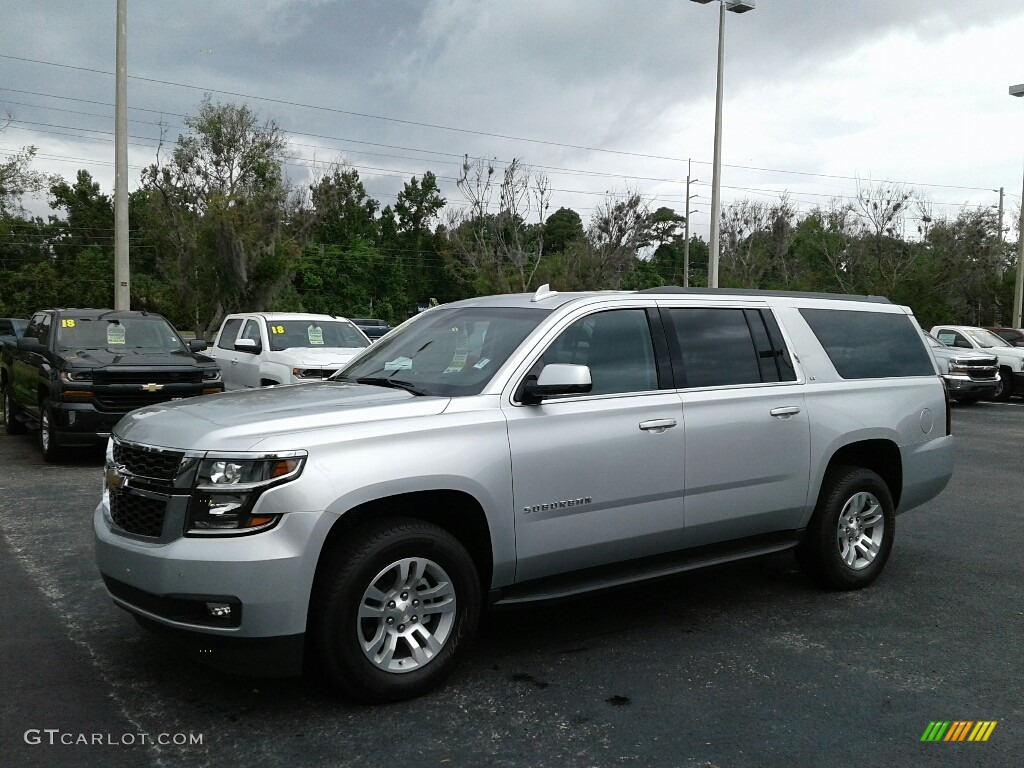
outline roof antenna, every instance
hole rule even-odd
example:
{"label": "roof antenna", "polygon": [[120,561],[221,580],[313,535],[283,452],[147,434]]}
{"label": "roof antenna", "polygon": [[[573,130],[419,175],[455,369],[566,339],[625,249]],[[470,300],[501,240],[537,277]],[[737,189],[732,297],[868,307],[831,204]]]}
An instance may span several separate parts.
{"label": "roof antenna", "polygon": [[545,283],[539,287],[530,302],[538,302],[556,295],[559,292],[551,290],[549,284]]}

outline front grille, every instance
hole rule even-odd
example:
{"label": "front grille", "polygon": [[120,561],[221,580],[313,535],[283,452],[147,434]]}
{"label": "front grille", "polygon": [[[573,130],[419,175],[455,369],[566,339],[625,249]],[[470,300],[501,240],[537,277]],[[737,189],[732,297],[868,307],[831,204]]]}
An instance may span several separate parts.
{"label": "front grille", "polygon": [[951,373],[966,373],[971,379],[988,380],[992,380],[997,376],[998,362],[997,358],[978,358],[974,359],[956,359],[951,362],[950,369]]}
{"label": "front grille", "polygon": [[120,490],[111,490],[110,495],[111,516],[116,525],[127,532],[143,536],[156,538],[161,536],[166,509],[166,502],[162,500],[124,492]]}
{"label": "front grille", "polygon": [[184,454],[183,452],[145,448],[115,441],[113,450],[114,462],[119,465],[123,465],[130,474],[139,477],[168,481],[172,481],[176,475]]}
{"label": "front grille", "polygon": [[97,384],[147,384],[152,383],[163,384],[202,383],[203,369],[199,368],[162,371],[158,369],[138,370],[119,370],[115,368],[108,368],[104,369],[93,369],[93,381]]}

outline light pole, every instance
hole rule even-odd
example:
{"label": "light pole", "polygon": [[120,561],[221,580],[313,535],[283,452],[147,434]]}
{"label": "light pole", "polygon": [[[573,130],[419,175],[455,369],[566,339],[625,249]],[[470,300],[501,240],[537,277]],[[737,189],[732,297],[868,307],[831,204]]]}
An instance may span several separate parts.
{"label": "light pole", "polygon": [[[721,132],[722,114],[724,54],[724,39],[725,11],[743,13],[754,9],[756,0],[718,0],[720,7],[717,72],[716,106],[712,184],[710,237],[709,246],[710,250],[708,282],[709,287],[718,287],[720,223]],[[691,0],[705,5],[716,0]]]}
{"label": "light pole", "polygon": [[[1018,252],[1014,299],[1013,320],[1013,328],[1023,328],[1022,322],[1022,294],[1024,294],[1024,188],[1022,188],[1022,201],[1019,221],[1018,242]],[[1024,97],[1024,84],[1009,86],[1009,94],[1016,97]]]}

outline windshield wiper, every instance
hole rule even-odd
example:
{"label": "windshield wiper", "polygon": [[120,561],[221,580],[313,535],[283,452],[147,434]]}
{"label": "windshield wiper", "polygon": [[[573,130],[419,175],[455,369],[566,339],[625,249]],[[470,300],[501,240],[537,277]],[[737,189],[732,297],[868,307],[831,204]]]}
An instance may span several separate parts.
{"label": "windshield wiper", "polygon": [[425,392],[411,383],[406,381],[383,377],[362,377],[355,380],[357,383],[384,387],[401,389],[417,396],[426,396]]}

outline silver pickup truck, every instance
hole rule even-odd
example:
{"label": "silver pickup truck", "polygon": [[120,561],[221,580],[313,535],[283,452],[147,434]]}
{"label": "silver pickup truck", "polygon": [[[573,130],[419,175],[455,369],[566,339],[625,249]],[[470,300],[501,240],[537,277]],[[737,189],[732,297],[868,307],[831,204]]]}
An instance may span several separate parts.
{"label": "silver pickup truck", "polygon": [[170,403],[138,410],[117,424],[109,444],[104,491],[94,519],[98,566],[112,599],[146,626],[174,636],[203,659],[223,667],[285,675],[311,668],[349,697],[374,703],[425,693],[444,679],[467,649],[484,605],[548,600],[675,574],[692,568],[789,549],[812,579],[833,589],[864,588],[880,575],[893,547],[896,516],[938,495],[952,475],[949,399],[916,323],[907,310],[879,298],[665,289],[632,293],[555,293],[544,288],[535,294],[485,297],[442,306],[420,314],[362,352],[330,380]]}

